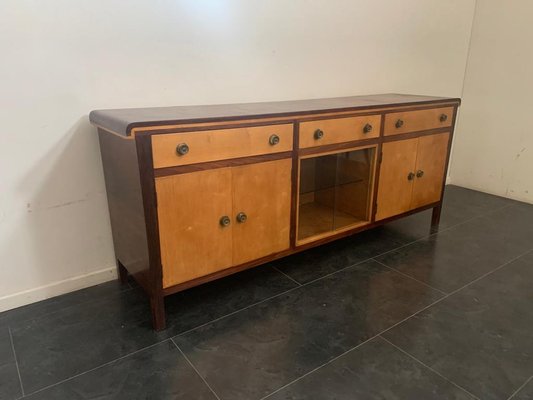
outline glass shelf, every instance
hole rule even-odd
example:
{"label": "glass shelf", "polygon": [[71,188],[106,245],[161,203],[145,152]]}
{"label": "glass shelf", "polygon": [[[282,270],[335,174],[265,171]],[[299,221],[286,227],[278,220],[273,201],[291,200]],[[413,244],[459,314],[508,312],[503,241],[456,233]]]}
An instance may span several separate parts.
{"label": "glass shelf", "polygon": [[333,232],[340,229],[364,224],[370,222],[371,203],[371,191],[373,183],[376,147],[361,149],[307,158],[300,160],[300,183],[298,209],[298,241]]}

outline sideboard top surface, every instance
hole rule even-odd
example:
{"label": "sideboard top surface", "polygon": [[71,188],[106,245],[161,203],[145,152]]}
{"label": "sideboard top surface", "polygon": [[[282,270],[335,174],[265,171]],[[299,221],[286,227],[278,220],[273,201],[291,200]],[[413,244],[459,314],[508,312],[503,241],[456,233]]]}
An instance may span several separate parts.
{"label": "sideboard top surface", "polygon": [[267,118],[291,115],[301,115],[325,112],[336,112],[397,106],[419,105],[446,102],[460,102],[459,98],[438,97],[402,94],[380,94],[372,95],[288,101],[215,105],[184,106],[116,109],[96,110],[91,112],[89,116],[91,123],[106,130],[125,136],[129,136],[133,128],[149,126],[170,125],[186,123],[197,123],[217,120],[224,121],[248,118]]}

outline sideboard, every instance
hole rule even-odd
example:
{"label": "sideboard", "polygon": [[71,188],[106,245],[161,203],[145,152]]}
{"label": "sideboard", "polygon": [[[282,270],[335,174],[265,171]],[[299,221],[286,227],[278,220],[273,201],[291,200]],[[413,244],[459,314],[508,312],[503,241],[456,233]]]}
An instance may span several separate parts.
{"label": "sideboard", "polygon": [[164,297],[191,287],[370,228],[419,211],[432,208],[432,229],[439,223],[446,174],[459,99],[396,94],[262,103],[103,110],[91,111],[90,121],[98,130],[119,279],[126,281],[129,273],[149,295],[154,329],[165,329]]}

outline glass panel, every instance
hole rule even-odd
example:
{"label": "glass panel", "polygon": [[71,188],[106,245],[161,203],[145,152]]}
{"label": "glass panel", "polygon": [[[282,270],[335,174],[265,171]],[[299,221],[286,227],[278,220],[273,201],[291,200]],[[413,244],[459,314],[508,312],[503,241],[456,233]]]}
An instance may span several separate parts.
{"label": "glass panel", "polygon": [[337,229],[352,225],[360,224],[370,220],[370,207],[373,171],[374,167],[374,158],[375,148],[364,149],[338,154],[337,163],[337,183],[335,193],[334,229]]}
{"label": "glass panel", "polygon": [[375,147],[371,148],[303,159],[300,163],[300,183],[298,213],[298,240],[333,231],[340,228],[365,223],[370,220],[370,209],[371,189],[374,169]]}

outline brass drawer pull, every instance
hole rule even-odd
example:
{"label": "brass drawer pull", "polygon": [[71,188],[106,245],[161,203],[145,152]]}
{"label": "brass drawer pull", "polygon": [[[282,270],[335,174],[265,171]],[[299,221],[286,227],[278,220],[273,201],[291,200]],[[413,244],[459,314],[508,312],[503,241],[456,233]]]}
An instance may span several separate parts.
{"label": "brass drawer pull", "polygon": [[424,171],[422,170],[418,170],[416,173],[416,177],[419,178],[420,178],[424,175]]}
{"label": "brass drawer pull", "polygon": [[236,217],[237,221],[240,223],[244,223],[247,219],[247,215],[243,212],[239,212]]}
{"label": "brass drawer pull", "polygon": [[399,129],[400,128],[404,125],[404,121],[402,119],[398,119],[395,124],[395,127]]}
{"label": "brass drawer pull", "polygon": [[371,132],[373,128],[371,124],[367,123],[364,127],[363,129],[363,133],[366,133],[364,134]]}
{"label": "brass drawer pull", "polygon": [[415,173],[411,172],[410,172],[407,177],[408,180],[411,181],[415,178]]}
{"label": "brass drawer pull", "polygon": [[315,140],[319,140],[319,139],[323,138],[324,134],[324,133],[321,129],[317,129],[316,131],[315,129],[314,136]]}
{"label": "brass drawer pull", "polygon": [[441,123],[442,122],[445,122],[448,118],[449,117],[445,114],[441,114],[439,119]]}
{"label": "brass drawer pull", "polygon": [[280,137],[278,135],[274,134],[269,137],[269,144],[273,146],[278,144],[280,141]]}
{"label": "brass drawer pull", "polygon": [[226,227],[230,225],[231,221],[229,217],[227,216],[222,216],[219,221],[219,222],[222,227]]}
{"label": "brass drawer pull", "polygon": [[178,155],[184,155],[188,153],[189,151],[189,147],[186,143],[182,143],[177,145],[176,151]]}

